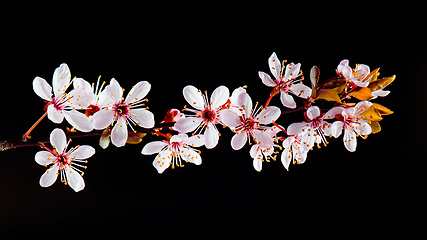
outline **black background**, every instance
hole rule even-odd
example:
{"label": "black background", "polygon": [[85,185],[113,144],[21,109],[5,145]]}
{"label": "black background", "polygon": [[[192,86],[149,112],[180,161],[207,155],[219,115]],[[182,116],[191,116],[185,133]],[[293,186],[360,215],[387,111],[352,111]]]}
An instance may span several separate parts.
{"label": "black background", "polygon": [[[107,82],[114,76],[127,91],[140,80],[152,83],[148,104],[158,123],[169,108],[182,108],[186,103],[181,89],[190,84],[210,94],[217,86],[226,85],[230,91],[245,84],[254,102],[265,103],[271,90],[262,84],[257,72],[268,72],[268,58],[275,51],[280,59],[301,64],[307,86],[310,68],[315,64],[320,68],[322,81],[335,76],[335,68],[342,59],[350,59],[350,64],[363,63],[374,69],[381,66],[381,78],[396,74],[396,81],[386,88],[391,91],[389,96],[374,100],[396,112],[381,121],[382,131],[363,140],[359,138],[356,153],[347,152],[341,139],[331,139],[329,147],[311,150],[304,165],[291,165],[288,173],[279,161],[264,163],[262,172],[258,173],[253,168],[248,146],[234,152],[229,144],[233,134],[227,129],[220,129],[222,135],[216,148],[209,150],[201,147],[203,163],[199,166],[188,164],[183,168],[168,169],[160,176],[151,164],[155,156],[144,156],[139,153],[146,142],[161,139],[150,135],[140,144],[102,150],[97,144],[99,138],[75,139],[71,144],[90,144],[98,151],[89,161],[84,177],[86,188],[78,194],[58,181],[49,188],[39,187],[39,179],[46,169],[34,162],[34,156],[40,149],[36,147],[14,149],[0,153],[0,231],[3,236],[18,237],[63,237],[125,235],[163,236],[170,233],[186,236],[194,233],[201,237],[213,234],[267,234],[314,233],[324,235],[359,234],[363,236],[370,234],[411,233],[425,226],[425,191],[427,167],[425,156],[425,128],[426,50],[422,22],[414,11],[396,6],[377,6],[353,3],[348,5],[277,5],[273,2],[267,6],[192,5],[128,7],[123,9],[85,8],[69,9],[66,5],[49,12],[30,11],[18,14],[4,22],[1,53],[2,113],[0,132],[0,140],[19,138],[43,113],[44,102],[32,91],[32,80],[39,75],[50,83],[54,69],[62,63],[67,63],[73,75],[94,83],[99,75]],[[57,125],[46,119],[32,133],[33,137],[47,136],[56,127],[67,128],[67,122]],[[301,112],[280,117],[277,122],[285,126],[305,119]],[[276,96],[270,104],[284,108]]]}

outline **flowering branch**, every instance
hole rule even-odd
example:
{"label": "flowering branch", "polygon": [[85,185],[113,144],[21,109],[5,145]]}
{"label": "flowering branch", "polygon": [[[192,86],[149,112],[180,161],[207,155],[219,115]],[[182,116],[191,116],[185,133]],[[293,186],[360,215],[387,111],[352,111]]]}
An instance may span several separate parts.
{"label": "flowering branch", "polygon": [[[303,83],[304,78],[300,63],[281,63],[274,52],[267,61],[272,76],[263,72],[258,73],[262,83],[272,90],[264,106],[253,102],[245,86],[235,89],[231,94],[227,86],[219,86],[210,95],[193,86],[184,86],[183,95],[188,104],[181,111],[174,108],[169,109],[162,121],[156,125],[153,113],[148,110],[146,95],[151,91],[151,84],[146,81],[140,81],[125,95],[118,81],[114,78],[107,84],[98,78],[96,86],[80,78],[71,79],[70,70],[66,64],[61,64],[54,72],[51,87],[44,78],[36,77],[33,82],[33,91],[46,102],[45,113],[20,139],[0,141],[0,151],[27,146],[38,146],[44,149],[35,155],[35,160],[38,164],[49,167],[40,179],[40,186],[45,187],[52,185],[59,175],[62,182],[76,191],[84,189],[83,170],[88,158],[95,154],[95,149],[87,145],[77,146],[67,150],[72,138],[100,136],[99,145],[104,149],[108,147],[110,142],[117,147],[140,143],[147,133],[157,136],[162,140],[146,143],[140,153],[144,155],[155,155],[153,165],[159,174],[169,168],[182,167],[188,162],[198,165],[202,163],[200,147],[204,146],[208,149],[214,149],[219,141],[221,128],[229,128],[234,134],[230,142],[231,148],[238,151],[248,143],[251,147],[249,153],[256,171],[262,171],[262,163],[277,159],[278,154],[284,167],[288,170],[291,163],[300,164],[305,162],[308,154],[315,144],[319,147],[329,145],[328,138],[332,137],[337,138],[342,134],[345,148],[350,152],[355,152],[357,145],[357,136],[365,139],[368,135],[382,131],[379,122],[383,120],[383,116],[393,114],[391,110],[370,100],[387,96],[390,92],[383,89],[393,82],[396,76],[379,79],[379,68],[371,71],[367,65],[359,64],[353,69],[349,66],[349,60],[342,60],[335,70],[337,76],[320,82],[320,70],[314,65],[310,72],[311,88]],[[46,117],[54,123],[61,123],[64,119],[73,126],[65,132],[58,128],[54,129],[48,138],[31,138],[29,133]],[[288,127],[284,126],[286,119],[279,116],[303,111],[305,120],[300,122],[288,123]],[[281,106],[271,106],[270,104],[275,95],[280,97]],[[302,98],[295,102],[294,97]],[[52,147],[46,145],[49,141]],[[73,89],[68,91],[71,84]]]}

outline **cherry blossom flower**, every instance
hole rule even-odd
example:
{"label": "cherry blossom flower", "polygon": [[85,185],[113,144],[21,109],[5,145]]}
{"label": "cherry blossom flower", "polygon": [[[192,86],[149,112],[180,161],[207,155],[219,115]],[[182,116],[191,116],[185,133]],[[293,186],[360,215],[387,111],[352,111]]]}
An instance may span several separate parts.
{"label": "cherry blossom flower", "polygon": [[[272,147],[263,148],[261,144],[259,143],[252,145],[252,146],[250,150],[250,155],[253,159],[253,165],[255,170],[259,172],[262,170],[262,162],[264,162],[264,160],[268,162],[272,159],[275,161],[276,159],[275,153],[279,153],[274,151],[274,147],[279,147],[280,149],[280,146],[276,145],[270,146]],[[276,126],[273,126],[273,127],[265,129],[264,133],[265,132],[268,133],[273,139],[273,140],[277,142],[276,134],[282,130]]]}
{"label": "cherry blossom flower", "polygon": [[50,142],[53,147],[53,151],[43,145],[41,146],[49,151],[40,151],[35,154],[35,161],[39,164],[45,166],[51,165],[48,169],[42,176],[39,183],[43,187],[50,187],[56,180],[59,174],[61,178],[61,181],[66,185],[68,184],[73,190],[77,192],[81,190],[85,187],[85,183],[83,179],[83,171],[77,168],[78,167],[86,169],[86,167],[77,163],[87,163],[86,159],[90,157],[95,153],[95,149],[88,145],[77,146],[67,151],[67,148],[71,140],[67,142],[65,133],[61,129],[57,128],[50,133]]}
{"label": "cherry blossom flower", "polygon": [[73,83],[74,87],[74,89],[86,89],[90,90],[89,93],[91,96],[91,100],[88,106],[85,111],[85,115],[91,120],[93,115],[101,109],[101,108],[98,103],[99,102],[100,94],[101,93],[105,83],[105,81],[103,82],[101,86],[99,86],[101,76],[99,76],[97,80],[96,88],[94,82],[93,84],[89,84],[88,82],[83,79],[79,78],[74,79]]}
{"label": "cherry blossom flower", "polygon": [[[70,93],[65,93],[71,83],[71,75],[67,64],[61,64],[54,72],[52,81],[53,89],[53,95],[52,92],[52,87],[48,84],[46,80],[40,77],[36,77],[33,81],[33,89],[38,96],[47,101],[48,104],[47,109],[47,115],[50,120],[55,123],[61,123],[64,118],[76,129],[83,132],[90,132],[93,128],[88,118],[82,113],[75,110],[78,109],[84,109],[89,105],[93,98],[90,90],[81,88],[72,90]],[[80,79],[76,78],[72,81],[80,81]]]}
{"label": "cherry blossom flower", "polygon": [[222,122],[236,133],[231,140],[231,145],[234,150],[238,150],[242,148],[248,140],[249,135],[252,138],[255,144],[261,144],[262,149],[263,148],[273,147],[273,138],[268,133],[261,131],[267,127],[261,125],[265,125],[270,124],[280,116],[281,112],[279,108],[274,106],[269,106],[268,108],[262,109],[262,105],[258,110],[256,105],[252,110],[252,101],[250,97],[247,93],[241,93],[238,98],[238,105],[242,114],[240,116],[233,111],[228,109],[223,110],[220,117]]}
{"label": "cherry blossom flower", "polygon": [[301,164],[305,162],[307,157],[307,152],[309,152],[302,149],[301,144],[302,135],[300,134],[296,135],[293,135],[289,136],[284,140],[282,144],[283,148],[283,151],[281,155],[281,161],[286,170],[289,170],[289,166],[293,159],[293,163]]}
{"label": "cherry blossom flower", "polygon": [[141,81],[136,84],[127,95],[126,99],[123,98],[123,90],[117,81],[113,78],[110,83],[100,94],[98,104],[101,109],[93,115],[92,119],[93,127],[96,129],[104,129],[111,124],[116,123],[111,132],[111,140],[114,145],[118,147],[124,146],[128,137],[128,133],[127,124],[133,129],[130,123],[146,128],[150,128],[154,127],[154,115],[149,111],[144,108],[137,108],[144,105],[145,100],[144,98],[150,90],[151,86],[147,81]]}
{"label": "cherry blossom flower", "polygon": [[190,112],[195,113],[195,115],[186,115],[186,118],[178,120],[174,126],[179,132],[185,133],[194,131],[202,133],[204,130],[205,147],[209,149],[214,148],[218,142],[220,134],[215,125],[221,123],[219,116],[222,109],[221,106],[225,104],[229,98],[229,91],[227,87],[223,86],[216,88],[212,94],[209,103],[206,91],[205,94],[193,86],[189,85],[183,89],[183,95],[186,100],[194,109],[185,108],[184,110]]}
{"label": "cherry blossom flower", "polygon": [[296,108],[296,104],[293,98],[289,93],[291,93],[297,96],[303,98],[308,98],[311,94],[311,89],[307,86],[301,83],[297,83],[303,80],[297,78],[303,75],[300,72],[300,64],[289,63],[285,68],[284,66],[285,72],[283,73],[282,65],[274,52],[273,52],[268,61],[271,73],[275,79],[273,81],[268,74],[260,71],[259,76],[265,85],[271,87],[275,87],[276,93],[280,92],[280,98],[282,103],[285,107],[292,108]]}
{"label": "cherry blossom flower", "polygon": [[357,142],[356,136],[367,137],[372,131],[368,121],[361,114],[367,110],[373,103],[366,101],[361,101],[354,107],[347,108],[339,107],[335,107],[329,110],[325,115],[325,119],[330,119],[335,118],[339,120],[334,122],[331,127],[331,135],[337,138],[342,132],[344,129],[344,136],[343,140],[345,146],[348,151],[353,152],[356,150]]}
{"label": "cherry blossom flower", "polygon": [[348,66],[350,61],[346,59],[341,61],[336,70],[337,74],[347,79],[350,83],[360,87],[367,87],[369,84],[369,82],[363,82],[364,78],[370,73],[370,67],[364,64],[356,64],[356,68],[353,70]]}
{"label": "cherry blossom flower", "polygon": [[316,106],[312,106],[304,113],[305,119],[306,117],[307,122],[297,123],[293,123],[289,125],[287,131],[288,135],[297,135],[301,134],[302,150],[306,151],[310,150],[313,146],[316,140],[320,137],[320,141],[326,145],[327,141],[325,135],[328,136],[330,135],[330,124],[322,119],[324,119],[320,109]]}
{"label": "cherry blossom flower", "polygon": [[181,160],[199,165],[201,164],[202,160],[200,156],[199,151],[192,147],[201,147],[204,143],[204,135],[195,135],[189,138],[185,133],[180,133],[180,134],[172,136],[168,133],[168,141],[154,141],[147,144],[143,148],[141,153],[145,155],[150,155],[156,153],[158,153],[153,162],[153,166],[157,169],[158,173],[163,173],[171,164],[173,169],[175,166],[180,167],[184,166]]}
{"label": "cherry blossom flower", "polygon": [[241,112],[237,103],[238,101],[238,96],[242,93],[246,93],[246,89],[245,88],[246,86],[242,87],[240,87],[235,89],[232,93],[230,97],[227,101],[221,108],[222,109],[229,109],[235,112],[239,115],[241,114]]}

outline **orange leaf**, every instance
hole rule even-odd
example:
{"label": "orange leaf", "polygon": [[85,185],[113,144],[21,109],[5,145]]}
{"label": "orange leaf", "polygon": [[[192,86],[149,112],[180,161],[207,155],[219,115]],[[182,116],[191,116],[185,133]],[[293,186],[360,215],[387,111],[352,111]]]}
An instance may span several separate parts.
{"label": "orange leaf", "polygon": [[334,90],[330,89],[324,89],[322,88],[317,91],[317,95],[316,100],[321,99],[328,101],[332,101],[336,102],[341,103],[340,97],[338,95]]}
{"label": "orange leaf", "polygon": [[128,138],[126,142],[126,143],[131,144],[137,144],[141,142],[143,137],[147,136],[146,135],[146,133],[142,133],[138,132],[134,133],[135,132],[128,132]]}
{"label": "orange leaf", "polygon": [[365,87],[359,87],[349,93],[348,95],[356,98],[363,101],[368,100],[374,97],[371,93],[371,90],[369,88]]}

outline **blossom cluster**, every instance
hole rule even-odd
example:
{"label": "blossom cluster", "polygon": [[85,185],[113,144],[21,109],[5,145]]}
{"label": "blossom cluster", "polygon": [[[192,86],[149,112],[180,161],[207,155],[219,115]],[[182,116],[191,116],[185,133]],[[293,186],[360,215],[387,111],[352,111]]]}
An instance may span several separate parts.
{"label": "blossom cluster", "polygon": [[[254,103],[245,86],[230,91],[226,86],[219,86],[210,94],[190,85],[183,88],[183,96],[189,106],[185,105],[182,111],[174,108],[169,109],[161,124],[170,123],[169,128],[155,128],[154,114],[148,110],[146,96],[152,87],[148,81],[141,81],[135,84],[124,98],[124,90],[114,77],[107,85],[98,78],[97,84],[90,84],[82,78],[72,78],[67,64],[61,64],[53,74],[52,87],[42,78],[36,77],[33,82],[33,88],[36,94],[46,101],[46,115],[53,123],[60,123],[65,119],[73,128],[67,131],[89,132],[93,130],[101,130],[100,147],[107,148],[110,141],[118,148],[130,143],[139,143],[145,135],[142,130],[151,129],[151,133],[163,139],[146,143],[140,152],[144,155],[156,155],[152,164],[159,174],[170,168],[181,167],[188,162],[198,165],[202,164],[201,147],[212,149],[216,147],[221,136],[220,130],[225,131],[226,127],[235,134],[230,141],[231,149],[240,150],[247,144],[251,146],[249,152],[255,171],[261,171],[263,162],[275,161],[279,154],[282,165],[288,170],[291,163],[300,164],[306,162],[308,153],[315,146],[328,146],[328,138],[342,137],[345,148],[352,153],[357,149],[357,137],[364,138],[381,130],[379,123],[383,116],[394,112],[379,104],[371,102],[374,98],[387,96],[389,91],[382,90],[394,80],[395,76],[379,79],[379,69],[371,71],[368,65],[358,64],[352,70],[347,59],[340,62],[335,71],[337,76],[321,82],[319,69],[315,66],[310,71],[310,87],[303,83],[304,79],[300,64],[281,62],[274,52],[268,60],[271,75],[260,71],[258,75],[264,85],[273,88],[265,104]],[[79,164],[96,153],[92,146],[77,146],[66,152],[68,145],[64,131],[56,128],[51,134],[50,140],[53,150],[41,144],[46,151],[39,151],[34,158],[38,164],[50,167],[40,179],[40,185],[44,187],[52,185],[60,174],[62,182],[79,191],[84,188],[83,171],[78,168],[87,168]],[[291,123],[285,128],[286,118],[282,115],[303,110],[304,121]],[[280,95],[281,106],[271,106],[270,102],[275,95]],[[72,84],[72,90],[68,91]]]}

